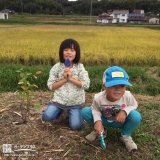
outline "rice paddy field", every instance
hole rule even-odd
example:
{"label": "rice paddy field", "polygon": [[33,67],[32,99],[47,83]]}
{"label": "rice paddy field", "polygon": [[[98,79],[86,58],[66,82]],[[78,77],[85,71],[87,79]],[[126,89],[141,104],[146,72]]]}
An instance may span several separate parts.
{"label": "rice paddy field", "polygon": [[146,28],[138,27],[125,27],[103,26],[85,26],[63,25],[0,25],[0,63],[8,63],[28,65],[52,65],[59,61],[58,53],[60,44],[64,39],[68,38],[72,38],[78,41],[80,45],[81,49],[81,63],[88,66],[103,65],[112,65],[143,66],[160,66],[160,31]]}

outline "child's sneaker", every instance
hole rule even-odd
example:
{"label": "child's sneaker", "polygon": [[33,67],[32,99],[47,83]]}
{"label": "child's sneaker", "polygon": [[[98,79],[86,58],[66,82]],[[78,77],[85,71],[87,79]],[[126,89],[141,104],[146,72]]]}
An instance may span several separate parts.
{"label": "child's sneaker", "polygon": [[41,117],[41,121],[43,125],[45,122]]}
{"label": "child's sneaker", "polygon": [[132,139],[132,137],[131,136],[121,135],[120,140],[124,143],[126,147],[129,152],[133,152],[137,150],[137,146]]}
{"label": "child's sneaker", "polygon": [[[95,131],[93,131],[85,137],[88,141],[93,142],[94,140],[98,140],[99,139]],[[106,133],[105,131],[104,138],[106,138]]]}

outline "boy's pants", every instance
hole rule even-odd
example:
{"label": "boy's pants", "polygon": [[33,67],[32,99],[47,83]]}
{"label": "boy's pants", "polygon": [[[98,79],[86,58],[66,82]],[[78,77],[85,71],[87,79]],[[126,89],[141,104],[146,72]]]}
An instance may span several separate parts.
{"label": "boy's pants", "polygon": [[[105,117],[101,116],[103,126],[106,127],[120,128],[122,129],[121,132],[122,135],[130,136],[135,129],[137,128],[140,123],[142,118],[141,117],[140,113],[138,111],[134,110],[132,110],[126,118],[125,122],[124,123],[120,123],[113,121],[115,122],[108,122]],[[82,116],[85,121],[87,121],[88,124],[93,128],[94,128],[94,121],[92,113],[91,107],[87,107],[83,108],[82,112]]]}

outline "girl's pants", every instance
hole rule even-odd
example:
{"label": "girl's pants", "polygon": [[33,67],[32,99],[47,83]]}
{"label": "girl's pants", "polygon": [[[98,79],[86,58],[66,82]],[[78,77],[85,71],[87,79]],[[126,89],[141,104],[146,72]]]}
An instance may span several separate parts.
{"label": "girl's pants", "polygon": [[[125,122],[124,123],[120,123],[113,121],[115,122],[108,122],[105,117],[101,116],[103,126],[106,127],[120,128],[122,129],[121,132],[122,135],[130,136],[135,129],[137,128],[140,123],[142,118],[141,117],[140,113],[138,111],[134,110],[132,110],[126,118]],[[93,129],[94,127],[94,121],[92,113],[91,107],[85,107],[82,111],[82,116]]]}
{"label": "girl's pants", "polygon": [[[80,108],[75,108],[71,109],[66,110],[68,111],[69,123],[70,128],[74,130],[78,130],[78,129],[82,128],[83,124],[82,115],[82,109]],[[63,111],[63,109],[59,108],[57,104],[51,103],[50,102],[47,108],[44,112],[42,116],[42,120],[49,122],[50,122],[59,118],[61,115]]]}

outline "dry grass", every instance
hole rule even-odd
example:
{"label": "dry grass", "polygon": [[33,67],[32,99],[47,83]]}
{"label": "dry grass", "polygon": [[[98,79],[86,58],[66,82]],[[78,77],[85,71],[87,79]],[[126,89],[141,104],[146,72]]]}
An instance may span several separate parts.
{"label": "dry grass", "polygon": [[[84,127],[79,131],[72,131],[68,126],[68,120],[66,112],[64,112],[63,117],[63,121],[60,123],[42,123],[40,119],[42,113],[52,96],[51,92],[36,92],[32,98],[34,103],[39,103],[41,107],[38,109],[31,109],[31,115],[26,124],[16,125],[12,122],[17,122],[21,120],[21,118],[18,113],[20,113],[18,107],[20,102],[16,95],[12,93],[1,93],[0,98],[0,137],[1,137],[0,142],[0,152],[2,152],[2,148],[2,144],[23,145],[35,145],[35,151],[33,157],[7,157],[2,153],[0,159],[11,160],[16,160],[20,159],[25,160],[29,160],[33,159],[38,160],[123,160],[121,159],[145,160],[143,159],[149,160],[153,159],[158,160],[158,152],[156,156],[154,151],[152,151],[151,141],[144,144],[137,143],[139,148],[137,152],[133,153],[128,153],[124,146],[120,144],[118,137],[119,131],[115,129],[108,129],[108,135],[106,141],[107,146],[107,150],[103,151],[97,142],[92,144],[86,141],[85,137],[91,130],[88,124],[84,123]],[[142,105],[152,102],[156,104],[160,104],[160,96],[151,97],[151,96],[138,95],[134,95],[137,100],[140,104],[139,110],[145,115],[147,113],[142,112],[147,110]],[[91,105],[94,94],[86,93],[86,107]],[[155,130],[155,126],[151,126],[152,130],[148,133],[152,133],[159,139],[159,129],[156,127],[156,133],[153,133]],[[154,122],[154,116],[152,121],[150,119],[150,123]],[[157,110],[152,110],[152,112],[157,113]],[[153,156],[153,152],[154,154],[154,159]]]}
{"label": "dry grass", "polygon": [[38,25],[30,26],[0,25],[0,29],[1,35],[0,39],[3,43],[0,44],[1,51],[0,58],[0,62],[16,63],[17,64],[19,63],[28,65],[35,64],[44,64],[49,65],[58,61],[59,61],[58,54],[59,46],[62,41],[67,38],[72,38],[76,39],[79,43],[81,47],[81,62],[86,65],[104,65],[108,64],[125,65],[138,65],[159,66],[160,62],[160,52],[159,54],[160,47],[159,42],[160,32],[156,30],[152,30],[144,28],[132,27],[91,26],[85,26],[63,25]]}

